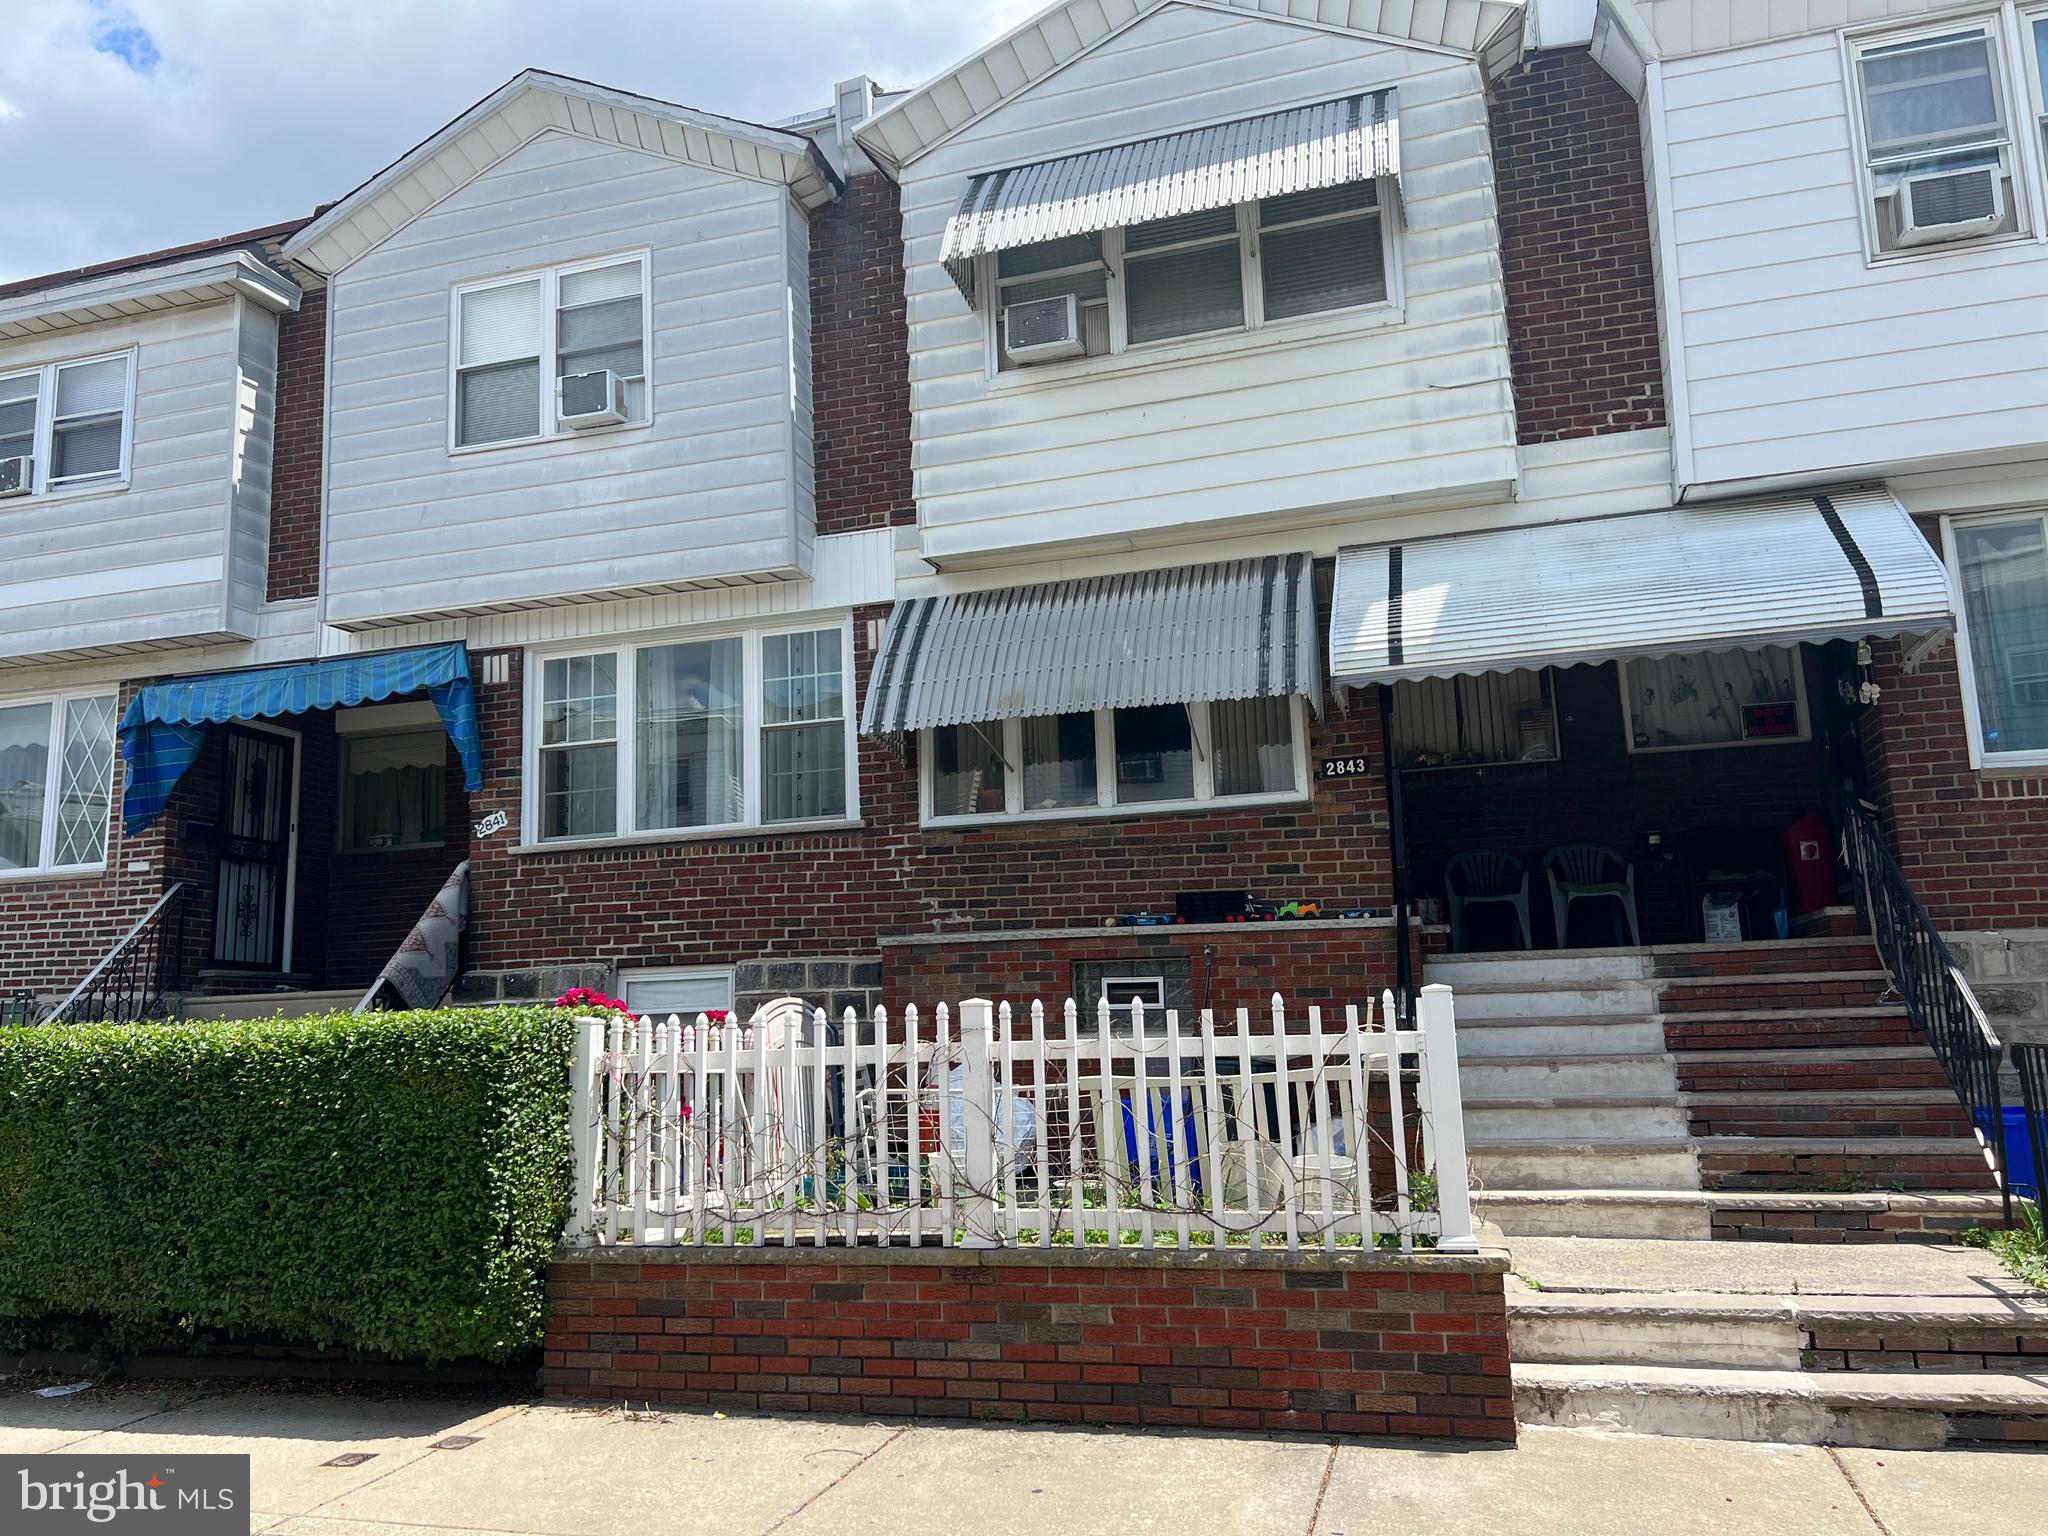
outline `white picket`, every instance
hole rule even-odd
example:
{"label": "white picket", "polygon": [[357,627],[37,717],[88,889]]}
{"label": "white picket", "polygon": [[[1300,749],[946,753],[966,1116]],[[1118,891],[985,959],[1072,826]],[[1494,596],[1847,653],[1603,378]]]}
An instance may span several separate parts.
{"label": "white picket", "polygon": [[[1327,1253],[1388,1238],[1410,1252],[1421,1237],[1450,1252],[1474,1249],[1450,989],[1425,988],[1413,1027],[1403,1028],[1390,996],[1327,1019],[1320,1004],[1294,1015],[1279,993],[1269,1000],[1270,1033],[1255,1033],[1245,1008],[1226,1031],[1203,1009],[1192,1034],[1179,1011],[1097,1002],[1094,1039],[1080,1039],[1077,1004],[1063,1000],[1061,1035],[1048,1037],[1045,1007],[968,1002],[934,1008],[932,1039],[922,1039],[919,1010],[843,1014],[836,1044],[828,1014],[787,1001],[741,1021],[584,1020],[573,1061],[574,1202],[567,1240],[585,1246],[724,1246],[845,1242],[1092,1246],[1315,1245]],[[1381,1210],[1373,1166],[1375,1074],[1383,1074],[1391,1183]],[[1435,1178],[1435,1209],[1416,1210],[1414,1177],[1423,1168]],[[1414,1114],[1428,1159],[1411,1168],[1407,1143]]]}

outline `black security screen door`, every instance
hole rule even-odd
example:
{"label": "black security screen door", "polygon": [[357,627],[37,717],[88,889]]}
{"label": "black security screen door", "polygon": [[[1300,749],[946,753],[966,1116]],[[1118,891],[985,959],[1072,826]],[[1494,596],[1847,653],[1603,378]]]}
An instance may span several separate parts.
{"label": "black security screen door", "polygon": [[286,737],[230,726],[224,728],[223,798],[220,823],[213,957],[218,966],[274,971],[282,967],[293,792],[294,743]]}

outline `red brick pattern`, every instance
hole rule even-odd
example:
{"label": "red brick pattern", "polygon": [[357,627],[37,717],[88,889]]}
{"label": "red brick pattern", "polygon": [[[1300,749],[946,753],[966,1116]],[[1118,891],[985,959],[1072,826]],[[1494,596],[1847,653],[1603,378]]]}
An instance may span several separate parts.
{"label": "red brick pattern", "polygon": [[1876,1207],[1865,1209],[1836,1206],[1792,1211],[1744,1207],[1736,1196],[1715,1204],[1712,1214],[1712,1236],[1716,1239],[1830,1245],[1911,1242],[1953,1244],[1962,1230],[1987,1223],[1983,1213],[1954,1213],[1928,1209]]}
{"label": "red brick pattern", "polygon": [[324,374],[326,343],[326,292],[306,293],[299,309],[280,318],[279,368],[272,477],[267,595],[272,602],[318,595],[321,529]]}
{"label": "red brick pattern", "polygon": [[825,534],[914,522],[906,305],[898,188],[885,175],[871,174],[851,178],[842,196],[812,217],[810,259],[817,532]]}
{"label": "red brick pattern", "polygon": [[1983,773],[1970,767],[1961,678],[1952,641],[1908,673],[1901,641],[1873,642],[1873,676],[1882,689],[1878,704],[1864,716],[1861,733],[1871,785],[1883,809],[1886,830],[1905,876],[1938,925],[1952,930],[2048,926],[2048,799],[2036,793],[2042,781]]}
{"label": "red brick pattern", "polygon": [[2048,1373],[2048,1326],[2016,1317],[2009,1325],[1972,1328],[1937,1319],[1916,1323],[1894,1319],[1884,1322],[1880,1331],[1868,1331],[1843,1323],[1816,1323],[1805,1330],[1804,1368],[1823,1371],[1971,1371]]}
{"label": "red brick pattern", "polygon": [[[918,826],[914,745],[905,757],[880,741],[863,741],[859,755],[861,825],[843,830],[636,843],[596,849],[519,854],[522,657],[509,652],[510,682],[478,687],[487,784],[470,802],[473,819],[503,809],[513,825],[473,848],[472,966],[482,971],[603,961],[632,965],[729,964],[741,959],[868,953],[883,935],[994,927],[1098,927],[1112,914],[1172,909],[1178,891],[1243,889],[1276,901],[1314,897],[1334,909],[1387,905],[1390,879],[1381,775],[1317,783],[1305,804],[929,831]],[[1309,756],[1370,754],[1377,770],[1382,751],[1374,696],[1367,690],[1311,729]],[[863,695],[871,660],[867,620],[887,614],[880,606],[854,616],[856,697]],[[989,972],[973,990],[1018,989],[1002,972]],[[1257,981],[1267,993],[1286,979],[1276,972]]]}
{"label": "red brick pattern", "polygon": [[1562,49],[1535,54],[1493,87],[1489,111],[1519,440],[1535,443],[1664,425],[1666,419],[1653,260],[1636,105],[1584,50]]}
{"label": "red brick pattern", "polygon": [[543,1386],[548,1396],[732,1408],[1476,1438],[1514,1440],[1502,1267],[1493,1260],[1287,1259],[1281,1255],[1128,1256],[915,1250],[867,1256],[826,1249],[816,1253],[747,1252],[618,1262],[563,1259],[551,1266]]}

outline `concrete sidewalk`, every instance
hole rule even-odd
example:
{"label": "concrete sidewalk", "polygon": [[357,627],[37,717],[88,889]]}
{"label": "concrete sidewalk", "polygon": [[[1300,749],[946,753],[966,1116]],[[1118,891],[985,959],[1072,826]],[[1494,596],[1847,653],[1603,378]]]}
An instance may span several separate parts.
{"label": "concrete sidewalk", "polygon": [[[161,1394],[111,1387],[46,1401],[0,1379],[0,1453],[245,1452],[253,1457],[254,1530],[286,1536],[410,1536],[465,1531],[521,1536],[588,1536],[854,1532],[1057,1533],[1215,1532],[1337,1536],[1383,1530],[1485,1536],[1796,1532],[1803,1536],[1928,1536],[2037,1528],[2048,1503],[2048,1455],[1847,1451],[1529,1429],[1517,1450],[1166,1433],[622,1413],[436,1396],[238,1392]],[[349,1452],[371,1454],[352,1467],[326,1464]],[[454,1450],[433,1447],[457,1435],[474,1441]]]}

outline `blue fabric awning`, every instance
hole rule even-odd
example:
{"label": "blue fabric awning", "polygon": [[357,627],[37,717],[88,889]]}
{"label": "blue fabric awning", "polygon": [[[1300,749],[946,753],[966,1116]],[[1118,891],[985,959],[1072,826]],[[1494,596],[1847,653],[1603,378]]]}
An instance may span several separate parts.
{"label": "blue fabric awning", "polygon": [[133,699],[119,726],[122,755],[127,767],[122,817],[129,836],[143,831],[161,815],[178,780],[199,755],[209,724],[274,717],[374,702],[423,690],[428,693],[460,755],[466,789],[472,793],[482,788],[480,733],[465,645],[454,643],[434,647],[379,653],[244,672],[185,678],[145,688]]}

